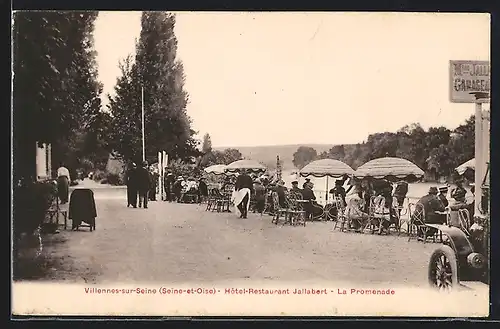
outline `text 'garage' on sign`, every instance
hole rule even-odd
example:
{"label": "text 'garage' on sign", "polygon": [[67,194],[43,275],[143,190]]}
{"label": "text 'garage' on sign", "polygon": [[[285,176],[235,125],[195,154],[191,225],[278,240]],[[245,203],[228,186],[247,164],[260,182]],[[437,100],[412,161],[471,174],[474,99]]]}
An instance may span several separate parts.
{"label": "text 'garage' on sign", "polygon": [[[450,101],[454,103],[473,103],[480,102],[482,103],[489,102],[490,86],[490,61],[451,61],[450,63]],[[486,95],[486,98],[482,97],[478,99],[477,94]]]}

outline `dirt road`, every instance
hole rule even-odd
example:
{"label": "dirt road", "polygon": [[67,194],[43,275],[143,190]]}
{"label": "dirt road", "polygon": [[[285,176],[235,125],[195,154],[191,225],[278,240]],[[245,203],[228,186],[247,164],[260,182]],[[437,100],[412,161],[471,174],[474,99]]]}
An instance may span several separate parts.
{"label": "dirt road", "polygon": [[386,283],[422,286],[426,284],[426,270],[429,257],[435,245],[409,242],[403,237],[333,232],[331,223],[310,223],[305,227],[276,226],[271,223],[271,217],[251,214],[247,220],[241,220],[234,214],[225,214],[206,212],[204,206],[157,202],[150,203],[149,209],[132,209],[125,206],[125,189],[95,189],[98,211],[97,230],[91,233],[85,227],[78,232],[65,231],[45,239],[43,257],[45,261],[44,271],[31,279],[42,280],[97,283],[114,282],[202,282],[232,280],[256,280],[299,281],[324,280],[346,281],[354,283]]}

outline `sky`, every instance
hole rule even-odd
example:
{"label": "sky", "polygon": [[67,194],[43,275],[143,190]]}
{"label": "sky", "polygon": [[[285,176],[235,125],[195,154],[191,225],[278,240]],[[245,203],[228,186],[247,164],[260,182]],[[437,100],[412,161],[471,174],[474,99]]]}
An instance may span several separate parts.
{"label": "sky", "polygon": [[[345,144],[362,142],[372,133],[397,130],[407,124],[419,123],[425,128],[441,125],[453,129],[474,113],[474,104],[459,104],[449,102],[450,79],[449,60],[490,60],[490,16],[485,14],[389,13],[207,13],[182,12],[177,14],[175,31],[178,42],[177,58],[183,62],[186,76],[186,89],[191,98],[187,111],[200,138],[209,132],[214,147],[233,146],[252,146],[286,144]],[[112,93],[119,73],[118,61],[135,52],[135,42],[140,32],[140,12],[100,12],[94,30],[95,46],[98,53],[99,77],[104,86],[104,93]]]}

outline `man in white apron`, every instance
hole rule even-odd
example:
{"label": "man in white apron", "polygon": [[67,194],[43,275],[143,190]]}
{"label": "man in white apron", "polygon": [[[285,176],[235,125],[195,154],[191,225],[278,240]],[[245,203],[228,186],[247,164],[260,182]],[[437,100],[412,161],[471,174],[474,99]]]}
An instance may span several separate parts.
{"label": "man in white apron", "polygon": [[250,197],[253,192],[253,181],[251,177],[247,173],[244,169],[241,174],[237,178],[235,186],[234,201],[235,206],[237,207],[240,212],[240,218],[246,219],[248,214],[249,204]]}

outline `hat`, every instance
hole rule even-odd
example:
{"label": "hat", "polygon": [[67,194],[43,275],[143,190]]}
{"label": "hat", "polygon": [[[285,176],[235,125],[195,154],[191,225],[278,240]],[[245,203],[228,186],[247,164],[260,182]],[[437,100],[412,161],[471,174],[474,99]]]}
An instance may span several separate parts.
{"label": "hat", "polygon": [[340,180],[336,180],[335,183],[335,185],[344,185],[341,183],[344,183]]}
{"label": "hat", "polygon": [[438,194],[438,190],[437,187],[433,186],[429,188],[428,194]]}
{"label": "hat", "polygon": [[172,176],[173,174],[169,172],[167,175],[168,176]]}
{"label": "hat", "polygon": [[182,176],[178,176],[177,180],[183,180],[183,177]]}
{"label": "hat", "polygon": [[256,179],[255,179],[254,183],[260,184],[261,182],[262,181],[258,178]]}
{"label": "hat", "polygon": [[442,186],[440,187],[439,188],[439,192],[447,192],[449,188],[447,187],[449,186]]}
{"label": "hat", "polygon": [[299,183],[297,182],[299,181],[295,180],[291,182],[292,185],[296,185]]}

